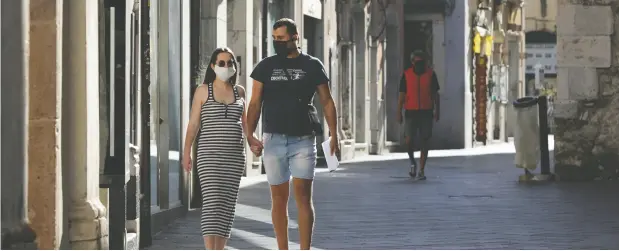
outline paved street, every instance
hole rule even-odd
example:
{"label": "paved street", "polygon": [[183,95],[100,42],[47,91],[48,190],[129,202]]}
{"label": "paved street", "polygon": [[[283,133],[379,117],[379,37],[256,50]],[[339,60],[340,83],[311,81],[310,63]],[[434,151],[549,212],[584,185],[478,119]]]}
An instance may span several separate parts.
{"label": "paved street", "polygon": [[[408,176],[406,154],[400,154],[367,158],[358,162],[343,164],[337,173],[319,172],[315,182],[315,203],[317,218],[313,245],[314,249],[619,249],[619,241],[619,183],[606,181],[587,183],[520,184],[517,180],[521,170],[513,167],[513,146],[494,147],[490,146],[480,151],[432,151],[426,173],[428,181],[412,181]],[[233,233],[228,245],[230,249],[276,249],[269,213],[270,204],[267,185],[260,177],[243,181],[245,186],[241,190]],[[199,230],[199,209],[173,224],[165,231],[156,235],[152,249],[204,249]],[[299,249],[295,204],[291,203],[291,249]]]}

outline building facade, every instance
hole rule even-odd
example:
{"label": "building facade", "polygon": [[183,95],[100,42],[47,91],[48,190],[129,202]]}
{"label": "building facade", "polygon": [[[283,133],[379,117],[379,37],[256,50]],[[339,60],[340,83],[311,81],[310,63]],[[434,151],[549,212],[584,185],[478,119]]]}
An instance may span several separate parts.
{"label": "building facade", "polygon": [[474,144],[487,144],[495,142],[506,142],[513,134],[513,126],[515,122],[515,115],[511,104],[515,99],[525,96],[525,62],[523,57],[525,49],[525,2],[518,0],[494,1],[485,1],[469,1],[471,8],[471,42],[472,46],[471,69],[471,75],[473,99],[473,138]]}
{"label": "building facade", "polygon": [[538,0],[529,2],[525,5],[526,11],[526,95],[535,95],[540,89],[544,91],[554,98],[556,93],[557,67],[557,58],[556,51],[557,37],[556,33],[557,27],[556,23],[558,0]]}
{"label": "building facade", "polygon": [[[442,113],[431,143],[433,149],[470,148],[478,141],[485,142],[509,137],[510,109],[506,104],[523,95],[524,67],[523,16],[522,1],[320,0],[196,0],[122,1],[42,0],[28,6],[2,2],[3,20],[26,20],[21,28],[3,26],[2,33],[30,36],[29,45],[16,40],[8,53],[3,42],[3,71],[10,76],[29,90],[23,100],[4,99],[6,95],[17,96],[9,92],[2,92],[2,108],[19,103],[27,103],[28,110],[12,113],[19,122],[19,115],[29,118],[13,131],[3,130],[2,139],[22,140],[26,148],[23,162],[5,162],[5,154],[18,155],[22,152],[7,152],[3,146],[3,182],[5,165],[28,167],[14,170],[10,185],[22,179],[31,181],[20,195],[28,200],[20,201],[19,192],[6,199],[20,208],[1,222],[28,227],[39,248],[132,249],[149,246],[153,235],[192,208],[199,208],[201,202],[197,171],[183,172],[180,163],[193,92],[202,81],[213,49],[227,45],[235,52],[239,66],[239,82],[251,97],[252,79],[248,76],[260,59],[273,54],[271,33],[273,22],[287,16],[298,23],[301,50],[322,60],[329,77],[331,90],[339,113],[338,130],[343,160],[398,150],[403,142],[403,131],[396,120],[399,81],[403,70],[410,65],[409,55],[414,49],[427,52],[441,84]],[[262,160],[247,149],[246,176],[263,175]],[[18,71],[5,64],[6,59],[20,56],[27,63]],[[4,14],[18,7],[28,11],[23,17]],[[325,134],[317,137],[318,144],[328,138],[329,131],[324,120]],[[497,137],[492,128],[499,128],[501,137]],[[321,103],[315,99],[318,110],[322,114]]]}
{"label": "building facade", "polygon": [[526,31],[538,31],[543,30],[545,31],[556,32],[557,28],[557,10],[560,0],[534,0],[532,1],[527,1],[525,5],[526,15],[525,14],[526,24],[525,22]]}
{"label": "building facade", "polygon": [[[408,56],[414,49],[422,49],[430,55],[441,85],[443,107],[455,106],[464,107],[468,72],[467,28],[467,4],[456,1],[439,1],[431,2],[423,1],[373,0],[363,1],[350,0],[337,2],[337,48],[339,77],[332,80],[332,89],[341,118],[339,122],[342,142],[342,155],[344,159],[367,154],[380,154],[385,152],[399,150],[403,141],[403,132],[396,120],[399,81],[404,68],[410,65]],[[444,109],[441,122],[436,125],[436,136],[432,140],[432,148],[464,148],[471,135],[464,132],[467,122],[465,114],[468,109]],[[448,60],[447,56],[460,58],[463,60]]]}
{"label": "building facade", "polygon": [[[367,153],[375,154],[401,149],[404,141],[403,130],[396,120],[398,92],[398,84],[403,70],[410,66],[409,54],[415,50],[422,50],[428,54],[441,86],[441,120],[436,123],[431,144],[431,149],[454,149],[474,147],[477,142],[485,144],[497,140],[506,141],[511,134],[510,120],[514,115],[508,103],[523,95],[524,63],[520,55],[524,54],[524,10],[522,1],[401,1],[395,0],[355,1],[339,1],[343,11],[338,12],[338,38],[343,49],[339,63],[342,83],[334,93],[340,90],[345,95],[338,95],[338,107],[342,115],[342,139],[350,141],[342,145],[352,145],[353,138],[356,152],[363,153],[363,147],[367,144]],[[354,47],[353,64],[345,63],[348,46]],[[352,80],[345,79],[348,75],[355,76]],[[373,119],[366,122],[367,115]]]}
{"label": "building facade", "polygon": [[[193,90],[202,82],[210,55],[216,47],[227,46],[234,50],[240,65],[239,69],[240,83],[251,93],[250,72],[261,58],[273,54],[270,36],[272,22],[284,16],[297,20],[303,40],[301,46],[306,52],[321,59],[332,79],[337,79],[336,30],[335,1],[251,1],[237,0],[221,1],[199,0],[122,1],[117,0],[80,1],[66,0],[2,2],[2,35],[13,40],[3,40],[3,120],[16,121],[15,127],[2,127],[2,145],[25,146],[11,149],[3,146],[3,228],[3,248],[26,246],[44,249],[135,249],[150,245],[152,236],[192,207],[199,207],[199,189],[195,170],[189,173],[182,171],[180,160]],[[246,176],[259,175],[263,172],[260,158],[248,154]],[[25,110],[9,110],[10,107],[23,107]],[[16,88],[4,86],[15,82]],[[21,160],[9,156],[25,156]]]}
{"label": "building facade", "polygon": [[[82,249],[109,249],[108,212],[99,195],[100,178],[99,173],[100,166],[99,89],[98,1],[68,1],[22,1],[2,3],[2,49],[3,120],[8,119],[16,121],[11,127],[2,127],[2,146],[3,186],[8,185],[3,191],[2,248],[24,248],[24,242],[35,244],[34,248],[51,249],[67,248]],[[16,146],[14,152],[9,151],[11,145]],[[11,226],[11,222],[23,224]],[[20,230],[24,223],[29,226]],[[15,174],[26,175],[19,178]],[[11,205],[12,200],[19,203]]]}

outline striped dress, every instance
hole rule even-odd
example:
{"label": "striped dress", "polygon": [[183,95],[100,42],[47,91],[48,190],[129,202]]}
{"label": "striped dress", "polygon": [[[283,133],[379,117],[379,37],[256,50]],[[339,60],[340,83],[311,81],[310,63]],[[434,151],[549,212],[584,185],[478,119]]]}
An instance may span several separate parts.
{"label": "striped dress", "polygon": [[214,97],[213,84],[208,83],[208,98],[201,108],[200,122],[201,124],[197,147],[197,166],[202,196],[201,231],[203,236],[218,236],[229,238],[234,218],[237,199],[239,190],[240,180],[245,168],[245,154],[244,141],[241,118],[244,108],[244,102],[240,97],[235,86],[234,91],[235,101],[230,104],[224,104],[216,101]]}

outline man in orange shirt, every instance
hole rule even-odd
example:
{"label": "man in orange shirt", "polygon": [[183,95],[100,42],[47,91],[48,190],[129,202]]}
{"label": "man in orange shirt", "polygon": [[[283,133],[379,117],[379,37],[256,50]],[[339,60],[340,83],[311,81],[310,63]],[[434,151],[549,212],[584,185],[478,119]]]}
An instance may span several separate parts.
{"label": "man in orange shirt", "polygon": [[[428,154],[429,140],[432,135],[433,122],[439,120],[440,111],[439,92],[439,86],[437,77],[427,60],[427,56],[422,51],[414,51],[411,56],[411,60],[412,66],[405,70],[402,77],[399,90],[398,109],[397,119],[400,124],[403,120],[402,111],[404,108],[404,121],[406,141],[408,149],[408,153],[411,164],[410,176],[419,180],[426,180],[424,171]],[[413,138],[419,133],[419,140],[421,153],[420,160],[420,168],[418,173],[417,169],[417,164],[414,158]]]}

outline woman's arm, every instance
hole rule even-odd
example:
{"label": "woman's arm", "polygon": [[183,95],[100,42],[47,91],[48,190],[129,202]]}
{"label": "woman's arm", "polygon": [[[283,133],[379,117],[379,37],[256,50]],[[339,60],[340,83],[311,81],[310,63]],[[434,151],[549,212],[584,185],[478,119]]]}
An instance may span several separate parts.
{"label": "woman's arm", "polygon": [[243,133],[246,137],[247,138],[249,137],[247,127],[246,129],[247,121],[247,112],[246,114],[247,108],[247,103],[245,99],[246,94],[245,91],[244,87],[240,86],[241,85],[236,85],[235,88],[237,88],[237,91],[239,95],[243,102],[243,113],[241,118]]}
{"label": "woman's arm", "polygon": [[200,122],[201,107],[208,96],[208,89],[206,85],[202,84],[196,88],[196,90],[193,99],[188,126],[186,136],[184,148],[183,152],[185,157],[189,157],[191,154],[191,148],[194,141],[199,128]]}

